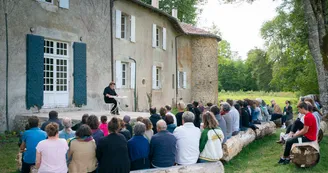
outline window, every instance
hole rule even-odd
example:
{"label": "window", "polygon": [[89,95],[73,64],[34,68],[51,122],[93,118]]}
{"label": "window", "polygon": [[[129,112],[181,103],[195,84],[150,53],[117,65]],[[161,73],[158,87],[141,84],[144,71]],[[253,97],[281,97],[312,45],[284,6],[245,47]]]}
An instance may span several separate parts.
{"label": "window", "polygon": [[179,84],[178,88],[182,88],[183,82],[183,72],[179,71],[178,76],[178,86]]}
{"label": "window", "polygon": [[126,63],[122,63],[122,86],[125,87],[127,86],[127,76],[128,72],[127,74],[128,68],[127,70],[128,64]]}
{"label": "window", "polygon": [[53,0],[41,0],[39,1],[44,2],[53,4]]}
{"label": "window", "polygon": [[161,68],[160,67],[156,67],[156,87],[159,88],[161,87],[160,78],[161,72]]}
{"label": "window", "polygon": [[156,45],[157,47],[161,47],[162,39],[161,35],[162,31],[163,30],[159,27],[157,27],[156,30]]}
{"label": "window", "polygon": [[126,39],[127,39],[127,20],[128,16],[126,14],[122,14],[121,17],[121,38]]}

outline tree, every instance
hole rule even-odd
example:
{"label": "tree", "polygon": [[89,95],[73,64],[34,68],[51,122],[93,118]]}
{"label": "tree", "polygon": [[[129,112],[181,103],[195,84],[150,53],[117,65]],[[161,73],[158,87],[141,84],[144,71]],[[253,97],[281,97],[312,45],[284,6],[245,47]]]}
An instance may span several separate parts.
{"label": "tree", "polygon": [[[196,19],[198,14],[201,13],[202,9],[200,8],[208,1],[206,0],[160,0],[159,3],[159,9],[160,9],[169,14],[173,13],[172,12],[172,9],[177,9],[178,11],[178,19],[182,22],[188,23],[193,25],[196,24]],[[148,4],[151,4],[151,0],[141,0],[144,2]]]}

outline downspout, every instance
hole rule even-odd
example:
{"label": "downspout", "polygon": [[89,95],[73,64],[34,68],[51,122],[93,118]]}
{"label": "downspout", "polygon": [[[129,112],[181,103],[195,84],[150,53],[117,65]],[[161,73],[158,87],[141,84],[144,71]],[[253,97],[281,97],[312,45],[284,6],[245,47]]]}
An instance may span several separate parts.
{"label": "downspout", "polygon": [[177,38],[183,35],[184,34],[179,34],[181,35],[177,35],[175,38],[175,54],[176,58],[175,56],[176,67],[176,78],[175,76],[176,80],[176,107],[178,103],[178,77],[177,75],[179,75],[178,72],[178,52],[177,47],[178,49],[177,42]]}
{"label": "downspout", "polygon": [[136,98],[137,100],[136,96],[136,92],[137,88],[136,87],[137,76],[137,72],[136,68],[137,70],[137,65],[136,60],[130,57],[128,58],[133,61],[134,61],[135,65],[135,75],[134,90],[134,112],[136,112],[136,109],[137,103],[136,103],[137,101]]}
{"label": "downspout", "polygon": [[114,55],[113,40],[113,13],[114,1],[116,0],[110,0],[110,27],[111,37],[110,35],[111,43],[111,81],[114,81]]}
{"label": "downspout", "polygon": [[7,15],[8,17],[7,11],[5,11],[5,21],[6,37],[6,109],[5,107],[6,111],[6,128],[9,132],[9,121],[8,104],[8,80],[9,82],[8,78],[9,68],[8,70],[9,66],[9,56],[8,39],[8,19]]}

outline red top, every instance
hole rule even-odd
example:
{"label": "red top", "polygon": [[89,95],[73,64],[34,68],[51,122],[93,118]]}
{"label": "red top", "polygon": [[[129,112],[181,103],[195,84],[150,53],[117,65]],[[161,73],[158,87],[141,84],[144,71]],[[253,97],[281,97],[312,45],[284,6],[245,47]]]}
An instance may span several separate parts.
{"label": "red top", "polygon": [[106,123],[101,123],[99,127],[99,129],[103,131],[105,137],[106,136],[107,136],[109,132],[108,131],[108,124]]}
{"label": "red top", "polygon": [[309,126],[308,132],[304,135],[307,138],[312,141],[318,140],[317,139],[317,125],[316,120],[314,116],[310,111],[309,113],[307,113],[304,117],[304,126]]}

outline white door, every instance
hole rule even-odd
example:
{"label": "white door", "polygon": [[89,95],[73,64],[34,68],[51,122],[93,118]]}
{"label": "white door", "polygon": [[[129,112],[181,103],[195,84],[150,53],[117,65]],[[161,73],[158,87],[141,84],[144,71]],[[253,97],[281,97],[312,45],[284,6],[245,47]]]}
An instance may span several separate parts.
{"label": "white door", "polygon": [[68,69],[69,66],[68,61],[69,58],[68,53],[68,45],[67,43],[49,40],[45,40],[44,45],[44,104],[44,108],[68,107],[69,103],[69,93],[68,80],[69,82],[68,74],[69,70]]}

